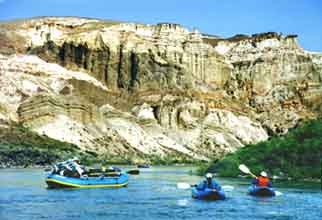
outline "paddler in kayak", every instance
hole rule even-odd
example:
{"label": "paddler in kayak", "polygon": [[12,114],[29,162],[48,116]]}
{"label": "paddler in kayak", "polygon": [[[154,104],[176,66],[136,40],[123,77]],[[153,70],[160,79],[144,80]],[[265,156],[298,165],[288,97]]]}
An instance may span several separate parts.
{"label": "paddler in kayak", "polygon": [[211,189],[214,191],[221,191],[221,186],[213,179],[213,175],[210,173],[208,173],[205,175],[206,179],[204,180],[196,186],[197,190],[205,190],[206,188]]}
{"label": "paddler in kayak", "polygon": [[259,174],[261,175],[257,177],[252,180],[252,184],[255,186],[260,187],[270,187],[268,188],[272,187],[272,183],[268,177],[267,173],[264,171],[263,171]]}

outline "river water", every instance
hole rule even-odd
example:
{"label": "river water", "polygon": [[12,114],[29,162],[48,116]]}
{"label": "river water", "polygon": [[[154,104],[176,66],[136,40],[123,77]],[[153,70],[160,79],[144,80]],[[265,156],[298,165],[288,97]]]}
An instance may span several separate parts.
{"label": "river water", "polygon": [[195,200],[191,198],[190,190],[181,190],[176,188],[176,182],[198,183],[202,178],[190,174],[191,167],[155,167],[148,169],[141,169],[141,175],[131,176],[128,187],[115,189],[77,189],[47,190],[44,180],[45,176],[42,169],[6,169],[0,170],[0,220],[34,220],[39,219],[62,220],[102,220],[111,219],[124,220],[147,219],[191,219],[195,220],[204,219],[237,220],[253,219],[258,220],[264,219],[275,220],[322,220],[322,192],[318,189],[278,188],[284,195],[272,198],[255,198],[246,194],[248,185],[245,181],[218,178],[218,182],[222,185],[234,185],[234,191],[227,192],[228,200],[208,202]]}

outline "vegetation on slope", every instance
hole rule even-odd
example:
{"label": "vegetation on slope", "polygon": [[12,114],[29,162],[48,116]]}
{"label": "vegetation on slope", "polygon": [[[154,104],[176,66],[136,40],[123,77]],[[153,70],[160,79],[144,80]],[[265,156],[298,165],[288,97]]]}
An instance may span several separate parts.
{"label": "vegetation on slope", "polygon": [[62,161],[75,156],[80,157],[83,163],[88,164],[96,162],[96,157],[95,153],[91,152],[83,152],[75,145],[68,143],[59,141],[48,137],[44,135],[39,135],[22,126],[16,125],[8,128],[4,127],[0,128],[0,167],[22,167],[33,166],[37,165],[42,166],[52,164],[58,161]]}
{"label": "vegetation on slope", "polygon": [[228,155],[223,159],[212,165],[207,171],[216,172],[221,176],[237,176],[241,173],[238,169],[238,164],[246,164],[254,173],[258,173],[263,170],[267,171],[272,176],[274,175],[284,177],[284,178],[289,177],[296,179],[321,178],[322,137],[322,119],[305,122],[302,126],[290,130],[287,135],[280,137],[273,137],[269,140],[252,145],[248,145],[240,149],[236,152]]}

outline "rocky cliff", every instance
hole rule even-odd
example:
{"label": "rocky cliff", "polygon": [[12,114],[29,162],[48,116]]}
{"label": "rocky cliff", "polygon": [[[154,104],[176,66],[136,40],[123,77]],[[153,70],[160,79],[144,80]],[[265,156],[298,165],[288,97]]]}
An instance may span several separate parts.
{"label": "rocky cliff", "polygon": [[177,24],[164,23],[155,25],[116,22],[81,18],[45,17],[4,23],[0,23],[0,96],[0,117],[2,124],[20,123],[39,133],[60,140],[75,144],[85,151],[96,152],[102,158],[119,158],[132,162],[164,160],[173,162],[216,159],[249,143],[255,143],[266,139],[273,135],[283,135],[302,120],[318,117],[322,110],[322,54],[307,52],[298,45],[295,35],[284,36],[276,33],[264,33],[251,36],[239,35],[226,39],[199,33],[196,29],[192,32]]}

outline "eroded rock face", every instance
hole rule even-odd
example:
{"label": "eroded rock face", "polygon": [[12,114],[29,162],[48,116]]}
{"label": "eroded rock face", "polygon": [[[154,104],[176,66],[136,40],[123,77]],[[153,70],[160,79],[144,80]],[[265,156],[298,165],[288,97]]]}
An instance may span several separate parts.
{"label": "eroded rock face", "polygon": [[80,22],[79,25],[73,23],[67,26],[68,20],[64,22],[53,18],[49,18],[41,20],[32,20],[28,23],[23,25],[17,32],[25,38],[28,43],[26,45],[28,53],[36,54],[47,61],[55,62],[72,69],[84,69],[97,79],[105,83],[114,90],[126,90],[131,91],[168,88],[184,89],[196,86],[196,82],[204,82],[215,87],[222,86],[229,78],[231,67],[220,54],[216,53],[210,45],[203,43],[202,36],[198,31],[190,32],[179,25],[173,24],[143,25],[130,23],[106,24],[102,21],[90,20],[86,23]]}
{"label": "eroded rock face", "polygon": [[322,54],[305,52],[296,42],[296,36],[285,36],[275,33],[267,33],[250,36],[240,35],[227,39],[201,34],[195,30],[191,32],[179,25],[166,23],[154,25],[112,22],[92,19],[48,17],[13,23],[4,23],[0,25],[0,36],[3,40],[0,44],[0,124],[9,124],[13,121],[22,123],[40,134],[45,134],[53,138],[76,144],[84,150],[98,152],[102,158],[113,158],[118,157],[128,161],[136,162],[160,159],[176,161],[216,159],[245,145],[265,140],[271,135],[282,135],[304,119],[317,117],[322,111]]}

